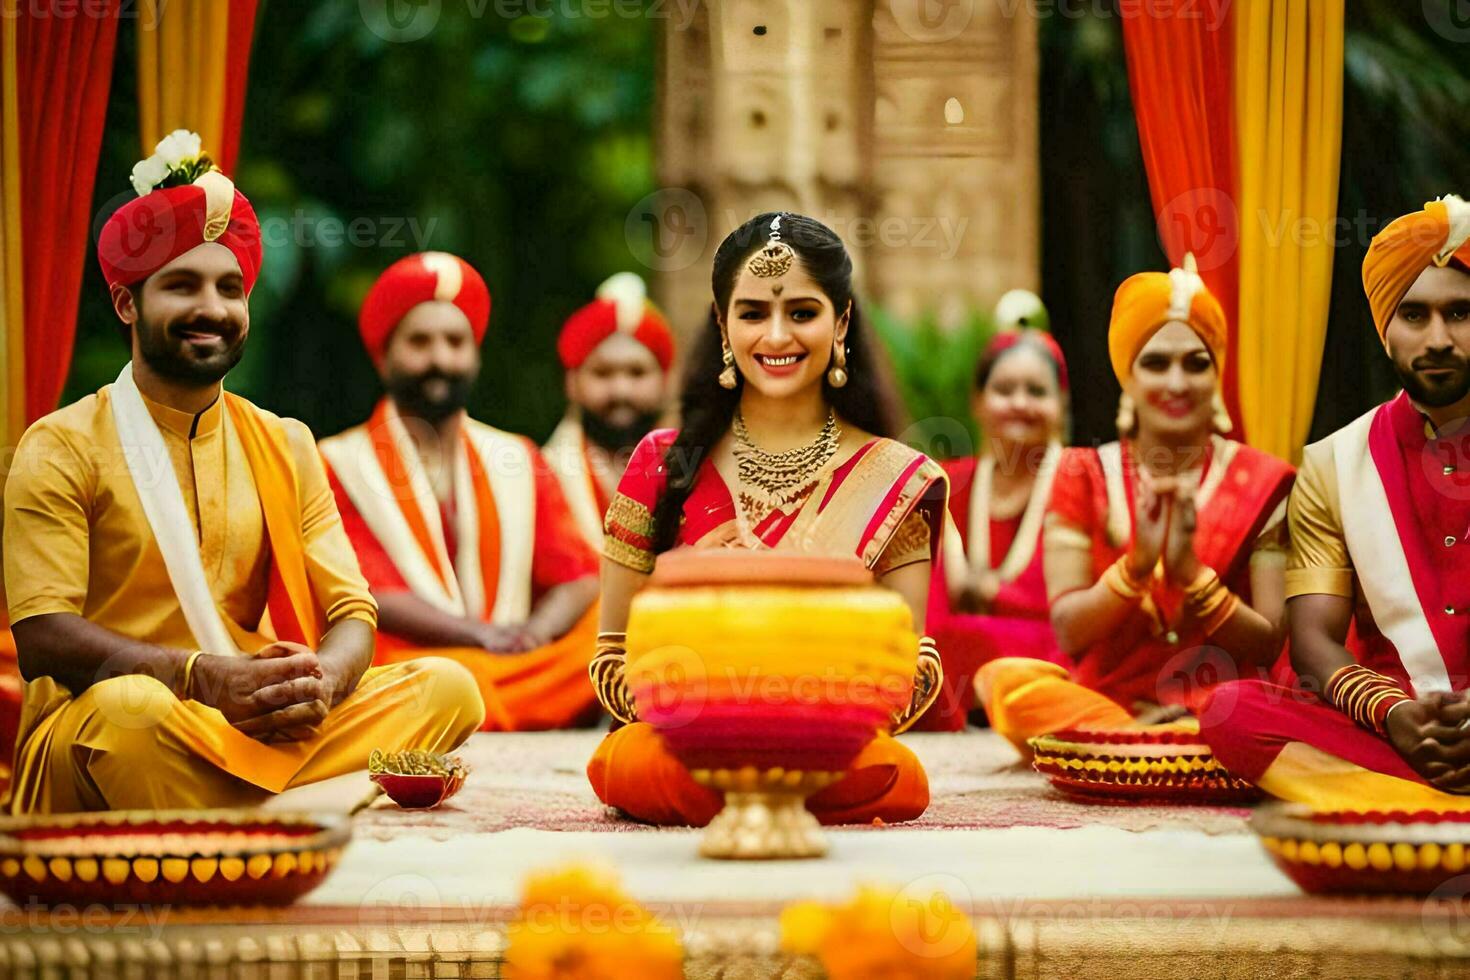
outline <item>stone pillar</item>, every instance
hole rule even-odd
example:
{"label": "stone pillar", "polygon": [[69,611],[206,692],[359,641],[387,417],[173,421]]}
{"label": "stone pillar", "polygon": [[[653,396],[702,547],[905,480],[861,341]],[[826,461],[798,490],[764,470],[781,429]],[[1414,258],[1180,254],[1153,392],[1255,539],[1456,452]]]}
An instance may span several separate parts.
{"label": "stone pillar", "polygon": [[1038,62],[1036,24],[1028,3],[1011,0],[878,0],[872,21],[875,91],[872,171],[879,235],[871,250],[869,295],[904,321],[932,311],[944,325],[954,325],[976,308],[988,314],[999,296],[1011,288],[1039,289],[1039,229]]}
{"label": "stone pillar", "polygon": [[658,191],[629,218],[629,242],[652,229],[664,244],[651,261],[660,300],[682,333],[702,322],[709,302],[709,273],[714,250],[731,229],[760,210],[797,210],[826,221],[850,245],[863,294],[907,320],[929,313],[952,325],[973,309],[988,310],[1007,288],[1040,286],[1036,29],[1028,3],[1005,0],[710,0],[697,4],[688,23],[666,20],[660,76]]}
{"label": "stone pillar", "polygon": [[702,321],[710,300],[709,274],[714,251],[728,233],[751,216],[765,210],[794,210],[832,221],[863,212],[870,106],[869,54],[871,0],[722,0],[698,4],[693,20],[682,30],[672,25],[664,32],[658,160],[659,191],[649,209],[666,230],[677,228],[684,215],[694,216],[687,229],[702,223],[697,255],[692,242],[677,259],[660,263],[657,293],[674,322],[687,331]]}

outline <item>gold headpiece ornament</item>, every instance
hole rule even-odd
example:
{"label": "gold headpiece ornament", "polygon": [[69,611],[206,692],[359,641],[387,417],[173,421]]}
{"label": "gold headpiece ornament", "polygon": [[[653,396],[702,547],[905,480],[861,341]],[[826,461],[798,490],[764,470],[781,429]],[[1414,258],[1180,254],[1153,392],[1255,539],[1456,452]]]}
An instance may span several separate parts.
{"label": "gold headpiece ornament", "polygon": [[781,240],[780,229],[781,214],[777,214],[773,219],[770,226],[770,237],[768,243],[752,256],[747,263],[747,270],[753,275],[759,278],[777,278],[788,272],[796,255],[792,248]]}

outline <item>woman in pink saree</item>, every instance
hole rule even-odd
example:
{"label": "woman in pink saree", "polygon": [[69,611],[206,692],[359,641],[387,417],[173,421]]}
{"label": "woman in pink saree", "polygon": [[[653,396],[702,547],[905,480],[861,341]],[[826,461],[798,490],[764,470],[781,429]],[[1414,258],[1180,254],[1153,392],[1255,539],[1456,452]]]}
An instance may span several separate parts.
{"label": "woman in pink saree", "polygon": [[1040,547],[1043,519],[1061,454],[1069,388],[1067,368],[1061,349],[1049,334],[1029,328],[998,333],[981,356],[976,371],[973,411],[982,436],[981,454],[943,462],[950,481],[949,511],[953,521],[945,541],[943,563],[935,565],[928,620],[929,630],[943,656],[945,678],[941,694],[915,727],[930,730],[960,730],[977,702],[972,679],[983,665],[1001,657],[1030,657],[1070,667],[1070,659],[1059,649],[1051,624]]}
{"label": "woman in pink saree", "polygon": [[[601,638],[592,673],[604,704],[623,724],[606,737],[588,766],[589,779],[601,801],[647,823],[704,825],[721,807],[719,794],[695,783],[617,690],[629,606],[663,552],[676,547],[737,548],[855,556],[909,602],[917,632],[924,632],[931,564],[940,545],[946,490],[944,471],[927,457],[888,437],[898,429],[897,414],[851,288],[851,261],[841,240],[825,226],[801,215],[768,213],[753,219],[727,237],[715,255],[711,317],[691,354],[682,402],[683,428],[654,431],[636,449],[605,519]],[[927,778],[914,755],[890,736],[880,733],[841,780],[809,799],[809,808],[825,823],[892,822],[917,818],[928,805]],[[938,674],[938,656],[927,638],[920,652]],[[925,707],[938,684],[917,693],[913,714]]]}

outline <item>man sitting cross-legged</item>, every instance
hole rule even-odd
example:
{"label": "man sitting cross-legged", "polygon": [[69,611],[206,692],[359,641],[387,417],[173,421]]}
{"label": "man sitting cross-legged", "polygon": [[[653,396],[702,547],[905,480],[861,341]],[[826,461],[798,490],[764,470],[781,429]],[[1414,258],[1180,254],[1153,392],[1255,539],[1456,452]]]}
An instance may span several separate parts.
{"label": "man sitting cross-legged", "polygon": [[484,706],[467,671],[444,659],[369,670],[377,612],[347,540],[311,436],[303,424],[273,415],[220,388],[223,376],[240,360],[249,332],[248,300],[261,260],[260,229],[248,200],[196,150],[170,171],[169,184],[126,204],[105,224],[99,244],[100,260],[133,354],[115,383],[34,423],[17,448],[5,488],[4,572],[14,636],[26,685],[11,804],[13,813],[254,805],[285,789],[365,768],[372,748],[452,750],[480,725]]}

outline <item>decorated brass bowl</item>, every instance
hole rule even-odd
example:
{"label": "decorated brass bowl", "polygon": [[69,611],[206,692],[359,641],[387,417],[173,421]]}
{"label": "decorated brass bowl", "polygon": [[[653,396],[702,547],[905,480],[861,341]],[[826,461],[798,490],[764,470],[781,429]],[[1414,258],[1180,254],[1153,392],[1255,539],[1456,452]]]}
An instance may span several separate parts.
{"label": "decorated brass bowl", "polygon": [[1179,804],[1247,805],[1262,796],[1256,786],[1227,772],[1195,731],[1170,728],[1126,730],[1069,730],[1029,739],[1034,752],[1033,766],[1063,792],[1083,801],[1105,803],[1149,802]]}
{"label": "decorated brass bowl", "polygon": [[288,905],[317,887],[336,865],[351,834],[347,817],[339,815],[293,814],[243,810],[204,810],[196,811],[121,811],[0,818],[0,890],[17,904],[130,905]]}
{"label": "decorated brass bowl", "polygon": [[1249,821],[1275,863],[1307,893],[1371,893],[1428,896],[1449,881],[1465,873],[1470,852],[1470,812],[1337,811],[1317,812],[1302,804],[1274,803],[1260,807]]}
{"label": "decorated brass bowl", "polygon": [[468,768],[459,758],[420,750],[408,750],[391,753],[373,750],[369,758],[369,777],[399,806],[406,809],[428,809],[440,805],[460,790],[468,774]]}
{"label": "decorated brass bowl", "polygon": [[696,780],[726,793],[726,807],[706,831],[701,852],[714,857],[797,857],[824,854],[825,844],[804,798],[841,777],[859,753],[912,697],[918,646],[908,606],[898,594],[879,587],[859,560],[724,549],[663,554],[649,586],[636,597],[630,610],[626,677],[641,719],[653,725]]}

